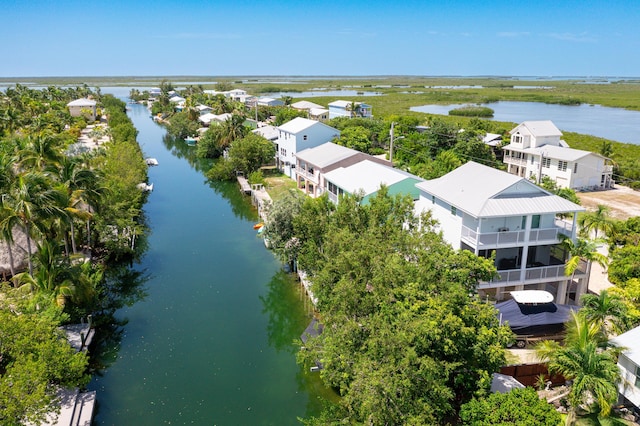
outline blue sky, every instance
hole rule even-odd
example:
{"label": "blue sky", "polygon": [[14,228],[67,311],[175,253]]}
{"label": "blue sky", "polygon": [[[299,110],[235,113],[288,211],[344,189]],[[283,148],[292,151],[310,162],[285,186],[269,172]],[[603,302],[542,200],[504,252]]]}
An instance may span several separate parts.
{"label": "blue sky", "polygon": [[640,7],[636,0],[532,1],[429,1],[328,0],[311,2],[301,0],[153,1],[46,1],[0,0],[0,38],[4,45],[0,58],[0,77],[61,76],[141,76],[196,75],[219,76],[276,75],[413,75],[596,76],[640,76]]}

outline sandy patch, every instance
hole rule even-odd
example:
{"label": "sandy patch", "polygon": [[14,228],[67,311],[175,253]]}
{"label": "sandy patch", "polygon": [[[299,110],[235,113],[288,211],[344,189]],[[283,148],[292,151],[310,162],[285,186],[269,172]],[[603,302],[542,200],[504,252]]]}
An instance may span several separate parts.
{"label": "sandy patch", "polygon": [[614,189],[602,191],[584,192],[578,192],[577,195],[580,198],[582,206],[592,211],[595,210],[598,204],[603,204],[609,206],[611,213],[611,217],[618,219],[625,220],[631,217],[640,216],[640,192],[621,185],[617,185]]}

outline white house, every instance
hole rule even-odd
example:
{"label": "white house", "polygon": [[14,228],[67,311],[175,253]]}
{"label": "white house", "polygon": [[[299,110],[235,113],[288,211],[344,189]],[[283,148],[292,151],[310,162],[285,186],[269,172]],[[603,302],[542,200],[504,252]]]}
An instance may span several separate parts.
{"label": "white house", "polygon": [[624,348],[618,359],[618,365],[621,375],[621,380],[618,386],[620,395],[636,407],[640,409],[640,327],[636,327],[612,339],[615,344],[619,347]]}
{"label": "white house", "polygon": [[341,117],[356,118],[354,117],[368,118],[372,118],[372,107],[369,105],[362,102],[356,102],[339,100],[328,103],[329,111],[329,118],[332,119],[337,117]]}
{"label": "white house", "polygon": [[368,160],[389,166],[391,164],[387,161],[356,150],[335,144],[336,143],[328,142],[321,145],[301,151],[296,154],[296,176],[298,187],[308,195],[315,198],[323,193],[326,186],[325,178],[325,174],[341,167],[348,167],[361,161]]}
{"label": "white house", "polygon": [[303,100],[291,104],[291,107],[297,110],[307,112],[308,115],[307,118],[318,121],[321,121],[329,119],[329,110],[319,105],[312,102]]}
{"label": "white house", "polygon": [[283,106],[285,102],[279,99],[278,99],[267,97],[258,97],[257,102],[258,106]]}
{"label": "white house", "polygon": [[97,108],[97,102],[93,100],[85,98],[81,98],[70,102],[67,105],[69,112],[72,117],[78,117],[83,116],[93,122],[96,118]]}
{"label": "white house", "polygon": [[296,154],[303,150],[317,146],[330,141],[340,136],[340,131],[323,123],[305,118],[298,117],[278,127],[279,136],[276,142],[276,166],[291,178],[295,179]]}
{"label": "white house", "polygon": [[510,132],[511,136],[510,144],[503,147],[504,155],[503,161],[507,166],[507,171],[512,174],[539,182],[547,176],[561,188],[570,188],[575,190],[588,189],[604,189],[611,188],[614,182],[612,177],[613,169],[607,158],[599,154],[570,148],[561,138],[562,133],[552,122],[548,121],[526,121],[520,124]]}
{"label": "white house", "polygon": [[[589,269],[587,263],[581,263],[572,278],[565,276],[565,260],[569,257],[561,245],[561,235],[576,239],[576,213],[586,209],[565,199],[547,192],[526,179],[473,162],[469,162],[442,177],[417,184],[421,196],[416,205],[416,214],[430,210],[446,240],[455,249],[468,250],[481,257],[490,258],[495,252],[495,265],[499,273],[492,281],[479,283],[480,294],[502,300],[513,290],[545,290],[553,294],[557,304],[576,303],[587,288]],[[573,214],[572,223],[565,222],[557,217],[561,214]]]}
{"label": "white house", "polygon": [[346,194],[359,194],[363,196],[362,203],[367,203],[370,198],[374,197],[383,184],[387,187],[389,195],[402,194],[410,194],[414,200],[418,200],[420,192],[416,189],[416,184],[425,180],[404,171],[369,160],[364,160],[347,167],[341,167],[324,174],[325,190],[328,194],[329,199],[335,203],[339,202],[340,196]]}

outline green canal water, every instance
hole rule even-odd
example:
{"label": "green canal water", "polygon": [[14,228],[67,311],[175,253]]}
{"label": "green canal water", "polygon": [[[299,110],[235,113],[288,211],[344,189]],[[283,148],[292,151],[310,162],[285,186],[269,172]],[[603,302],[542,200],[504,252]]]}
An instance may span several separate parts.
{"label": "green canal water", "polygon": [[95,350],[104,363],[88,387],[97,391],[98,408],[94,423],[100,425],[290,425],[299,424],[297,418],[317,413],[322,399],[328,396],[315,374],[307,372],[296,364],[294,339],[298,338],[311,318],[309,302],[291,276],[282,271],[281,265],[265,247],[252,228],[258,217],[246,197],[242,196],[235,184],[212,185],[206,182],[201,169],[193,159],[193,148],[167,137],[163,128],[154,123],[143,106],[131,105],[130,116],[139,132],[138,139],[146,156],[157,158],[160,165],[149,169],[149,181],[155,185],[144,208],[151,231],[146,252],[133,269],[147,278],[137,293],[140,297],[132,305],[116,310],[110,336]]}

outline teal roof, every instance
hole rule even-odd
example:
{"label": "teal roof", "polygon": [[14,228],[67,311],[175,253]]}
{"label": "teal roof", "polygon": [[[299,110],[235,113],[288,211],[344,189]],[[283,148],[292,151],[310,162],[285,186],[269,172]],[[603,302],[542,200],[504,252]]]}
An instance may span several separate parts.
{"label": "teal roof", "polygon": [[[423,182],[423,180],[414,178],[407,178],[387,187],[387,193],[392,197],[398,194],[403,195],[410,195],[414,201],[419,199],[420,194],[420,190],[416,186],[417,183]],[[376,196],[379,191],[376,191],[362,198],[362,204],[368,204],[370,199]]]}

